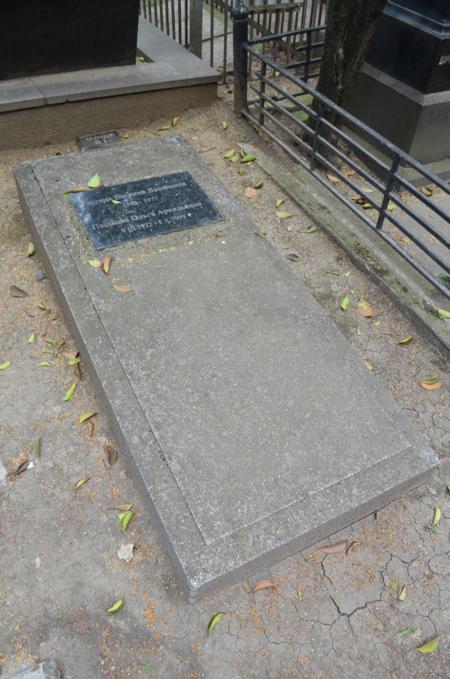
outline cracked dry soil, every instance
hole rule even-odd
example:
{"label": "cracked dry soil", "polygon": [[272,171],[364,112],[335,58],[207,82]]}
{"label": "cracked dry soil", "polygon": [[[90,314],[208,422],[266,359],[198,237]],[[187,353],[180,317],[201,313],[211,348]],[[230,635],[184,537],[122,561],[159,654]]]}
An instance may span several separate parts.
{"label": "cracked dry soil", "polygon": [[[0,674],[6,677],[38,659],[53,658],[59,662],[67,679],[142,679],[146,677],[170,679],[368,679],[444,679],[450,676],[450,498],[445,489],[450,482],[449,445],[448,359],[419,328],[415,327],[374,284],[353,266],[344,252],[325,234],[307,229],[312,222],[287,198],[283,208],[294,215],[285,221],[275,218],[275,201],[283,195],[255,165],[243,168],[223,159],[224,152],[243,141],[262,144],[249,127],[231,117],[230,94],[222,90],[221,99],[210,109],[185,112],[177,126],[250,213],[262,235],[285,254],[297,252],[298,262],[286,262],[304,281],[391,392],[442,458],[442,466],[431,482],[331,538],[330,542],[356,543],[348,553],[322,553],[318,546],[285,560],[269,571],[190,606],[184,601],[161,542],[123,460],[107,467],[102,446],[114,442],[83,365],[81,381],[63,353],[76,350],[47,280],[35,278],[42,269],[39,253],[27,259],[27,236],[11,171],[12,165],[26,159],[75,149],[69,144],[4,154],[0,168],[0,362],[10,360],[12,367],[0,373],[0,470],[12,471],[28,456],[34,465],[10,481],[0,474],[1,541],[0,546]],[[125,535],[120,533],[114,505],[131,502],[136,513]],[[443,388],[430,393],[420,389],[417,381],[429,372],[440,372]],[[164,134],[157,129],[168,121],[158,121],[144,129],[129,131],[129,141]],[[356,303],[361,295],[372,303],[376,312],[371,320],[357,316]],[[81,412],[96,410],[94,434],[78,423]],[[117,558],[119,546],[133,541],[134,557],[127,565]],[[439,650],[423,656],[415,648],[438,634]],[[437,533],[424,531],[438,505],[443,512]],[[269,577],[277,587],[251,593],[251,583]],[[264,185],[253,199],[244,198],[243,189],[263,179]],[[105,610],[120,597],[125,597],[125,608],[109,617]],[[7,294],[12,283],[26,290],[30,296],[20,300]],[[218,610],[225,614],[208,637],[207,624]],[[74,378],[78,384],[74,398],[65,403],[63,397]],[[346,293],[352,298],[349,310],[342,313],[338,304]],[[41,436],[41,457],[36,457],[31,444]],[[411,345],[400,347],[397,341],[407,335],[415,336]],[[396,633],[409,626],[417,630],[401,639]],[[89,481],[75,492],[76,481],[89,477]],[[399,601],[399,593],[406,584],[406,597]],[[36,343],[27,343],[31,333],[36,333]],[[220,125],[223,119],[230,124],[225,132]],[[37,366],[44,359],[52,365]]]}

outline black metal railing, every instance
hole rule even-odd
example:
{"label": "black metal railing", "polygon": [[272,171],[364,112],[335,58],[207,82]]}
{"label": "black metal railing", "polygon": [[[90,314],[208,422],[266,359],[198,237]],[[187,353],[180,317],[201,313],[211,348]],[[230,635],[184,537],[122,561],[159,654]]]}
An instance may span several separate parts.
{"label": "black metal railing", "polygon": [[[450,195],[450,186],[406,153],[317,91],[308,83],[318,74],[323,46],[324,27],[315,27],[268,37],[249,39],[248,20],[244,5],[238,5],[234,17],[235,111],[241,113],[352,210],[403,258],[442,293],[450,299],[450,214],[443,204]],[[407,168],[415,173],[414,185],[407,175]],[[285,55],[284,63],[276,55]]]}
{"label": "black metal railing", "polygon": [[[232,16],[235,0],[141,0],[141,15],[180,44],[189,49],[212,66],[219,69],[222,75],[222,82],[226,83],[233,69],[232,48],[233,25]],[[326,13],[326,0],[299,0],[295,3],[284,0],[257,0],[248,8],[250,37],[267,36],[285,31],[293,31],[324,22]]]}

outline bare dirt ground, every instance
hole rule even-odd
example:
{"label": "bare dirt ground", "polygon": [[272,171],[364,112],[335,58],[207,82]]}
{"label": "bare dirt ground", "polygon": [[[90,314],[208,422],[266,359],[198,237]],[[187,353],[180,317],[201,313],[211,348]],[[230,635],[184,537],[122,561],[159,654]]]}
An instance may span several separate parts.
{"label": "bare dirt ground", "polygon": [[[283,195],[254,164],[247,166],[224,159],[223,154],[243,141],[262,144],[251,128],[231,115],[231,96],[224,88],[216,105],[206,110],[192,110],[181,116],[175,131],[187,137],[232,194],[239,196],[261,235],[287,256],[286,263],[302,279],[355,346],[366,365],[382,381],[442,459],[441,471],[428,484],[330,539],[330,544],[345,542],[350,551],[322,552],[318,546],[293,556],[269,571],[190,606],[183,600],[170,564],[142,498],[129,475],[123,458],[109,466],[105,459],[104,444],[115,445],[87,374],[68,364],[74,345],[47,280],[42,280],[39,253],[27,258],[27,236],[10,167],[23,160],[76,149],[70,144],[4,154],[0,167],[0,365],[12,363],[0,372],[0,666],[5,677],[38,659],[56,658],[68,679],[140,679],[146,677],[170,679],[313,679],[420,679],[444,679],[450,676],[450,542],[449,386],[448,358],[371,282],[354,267],[345,253],[289,200],[276,207]],[[171,121],[159,120],[143,129],[129,131],[127,142],[172,133],[158,130]],[[134,516],[126,532],[120,533],[116,505],[132,504]],[[430,392],[420,387],[419,381],[437,374],[443,386]],[[120,545],[134,544],[134,556],[127,564],[117,556]],[[356,307],[362,297],[373,306],[372,318],[361,317]],[[438,636],[438,649],[423,655],[416,648]],[[252,594],[251,585],[266,577],[275,585]],[[113,616],[106,609],[123,596],[126,605]],[[434,531],[425,529],[433,520],[437,506],[443,515]],[[208,623],[217,612],[225,613],[208,636]],[[80,426],[79,416],[86,411],[98,412],[89,422]],[[27,298],[10,296],[10,285],[25,289]],[[6,477],[28,459],[32,464],[22,474]],[[74,379],[78,387],[72,400],[62,400]],[[264,181],[251,199],[244,196],[244,189]],[[347,295],[350,307],[344,312],[339,305]],[[280,220],[277,209],[292,215]],[[411,335],[413,340],[400,346],[399,341]],[[76,490],[75,483],[90,479]],[[40,455],[35,444],[40,436]]]}

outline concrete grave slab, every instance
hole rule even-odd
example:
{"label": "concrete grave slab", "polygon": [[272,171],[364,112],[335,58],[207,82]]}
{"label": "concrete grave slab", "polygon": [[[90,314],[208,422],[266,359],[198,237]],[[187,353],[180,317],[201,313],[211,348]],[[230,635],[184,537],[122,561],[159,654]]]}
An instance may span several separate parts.
{"label": "concrete grave slab", "polygon": [[[120,445],[142,486],[190,600],[220,584],[237,580],[327,536],[384,505],[408,489],[424,481],[438,461],[352,347],[275,250],[255,233],[255,227],[238,201],[232,198],[186,141],[180,136],[33,161],[15,168],[23,209],[80,349],[107,410]],[[125,243],[101,251],[114,257],[109,277],[88,265],[88,261],[99,256],[65,191],[85,183],[97,171],[106,186],[179,172],[189,172],[223,217],[223,221]],[[113,285],[127,285],[130,291],[120,293]]]}

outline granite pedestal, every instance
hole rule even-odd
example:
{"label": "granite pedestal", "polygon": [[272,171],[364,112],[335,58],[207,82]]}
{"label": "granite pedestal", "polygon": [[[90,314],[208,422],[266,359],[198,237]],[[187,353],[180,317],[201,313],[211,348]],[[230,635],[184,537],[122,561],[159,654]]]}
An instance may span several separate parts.
{"label": "granite pedestal", "polygon": [[[111,420],[119,444],[141,484],[145,497],[165,540],[189,599],[222,584],[233,582],[316,542],[375,510],[426,479],[438,463],[434,453],[408,423],[400,410],[281,256],[260,236],[239,201],[232,198],[186,141],[180,136],[33,161],[15,168],[24,213],[84,359]],[[119,208],[117,218],[96,219],[97,229],[119,229],[121,244],[98,251],[85,215],[64,192],[85,182],[96,171],[108,189],[99,189],[96,203]],[[109,276],[89,265],[87,261],[106,254],[114,257]],[[185,191],[186,172],[201,190],[194,199],[188,191],[185,203],[175,191]],[[153,234],[133,240],[135,224]],[[202,220],[198,216],[209,205],[215,209]],[[171,184],[166,197],[161,187]]]}

